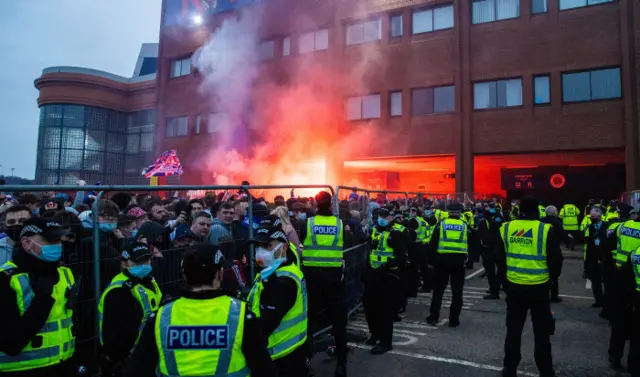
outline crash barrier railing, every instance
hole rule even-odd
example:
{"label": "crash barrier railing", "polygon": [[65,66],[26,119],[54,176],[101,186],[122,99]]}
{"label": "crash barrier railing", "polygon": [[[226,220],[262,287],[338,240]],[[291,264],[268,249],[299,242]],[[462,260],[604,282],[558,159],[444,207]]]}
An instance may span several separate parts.
{"label": "crash barrier railing", "polygon": [[468,204],[473,202],[472,198],[465,192],[460,192],[456,193],[452,193],[447,195],[446,198],[446,204],[448,204],[452,202],[453,201],[457,201],[462,204]]}
{"label": "crash barrier railing", "polygon": [[351,220],[353,216],[351,216],[351,211],[357,211],[360,217],[359,220],[354,222],[361,224],[366,233],[371,222],[371,213],[369,192],[365,189],[342,186],[336,186],[336,194],[334,198],[334,213],[338,214],[342,220]]}
{"label": "crash barrier railing", "polygon": [[634,190],[636,191],[632,191],[626,192],[622,194],[620,199],[621,203],[624,203],[632,207],[637,208],[635,209],[640,208],[640,190]]}
{"label": "crash barrier railing", "polygon": [[[362,271],[366,267],[369,250],[368,242],[357,245],[343,250],[344,266],[345,300],[345,305],[347,306],[348,316],[354,315],[362,305],[361,300],[364,287],[361,277]],[[331,324],[327,308],[323,308],[317,313],[309,313],[313,328],[310,328],[315,338],[331,330]]]}
{"label": "crash barrier railing", "polygon": [[370,201],[382,202],[386,204],[392,201],[397,201],[401,207],[406,206],[408,202],[408,197],[407,192],[399,191],[374,190],[368,190],[370,197]]}

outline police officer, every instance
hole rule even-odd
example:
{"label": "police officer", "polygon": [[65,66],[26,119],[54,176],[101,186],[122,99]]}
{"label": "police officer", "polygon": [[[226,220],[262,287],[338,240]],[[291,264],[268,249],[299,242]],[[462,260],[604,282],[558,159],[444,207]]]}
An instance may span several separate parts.
{"label": "police officer", "polygon": [[263,268],[256,278],[255,283],[249,294],[248,301],[251,308],[259,319],[263,334],[268,337],[268,349],[280,377],[306,377],[309,373],[306,361],[307,351],[303,346],[307,339],[307,310],[308,306],[306,284],[302,271],[295,263],[296,259],[285,234],[281,228],[274,226],[262,225],[256,232],[255,238],[251,241],[256,244],[256,263]]}
{"label": "police officer", "polygon": [[627,261],[623,267],[624,271],[624,280],[630,282],[625,286],[631,287],[630,291],[632,291],[631,300],[633,306],[631,318],[632,325],[630,347],[628,358],[628,369],[632,377],[640,377],[640,248],[637,248],[629,254]]}
{"label": "police officer", "polygon": [[575,242],[576,234],[579,230],[579,222],[578,218],[580,214],[579,209],[573,204],[568,203],[564,205],[561,209],[559,213],[559,217],[561,218],[563,227],[567,235],[566,239],[560,241],[566,241],[567,246],[572,250],[576,249],[575,248]]}
{"label": "police officer", "polygon": [[434,291],[430,309],[430,314],[426,321],[431,325],[436,326],[438,322],[444,291],[451,280],[452,300],[449,317],[449,327],[457,327],[460,323],[459,318],[462,308],[463,296],[463,288],[465,277],[465,263],[468,256],[469,236],[471,231],[467,225],[461,218],[462,205],[458,202],[454,201],[447,206],[448,216],[437,225],[429,245],[430,261],[434,267],[435,279]]}
{"label": "police officer", "polygon": [[430,267],[428,262],[429,246],[437,221],[431,208],[429,208],[428,203],[422,214],[422,218],[425,222],[425,228],[426,226],[424,244],[421,250],[420,258],[421,258],[420,264],[422,283],[421,291],[428,293],[432,291],[433,285],[433,269]]}
{"label": "police officer", "polygon": [[418,209],[415,207],[411,207],[407,227],[410,239],[411,240],[408,252],[407,275],[407,297],[417,297],[417,291],[419,284],[419,267],[422,259],[421,255],[426,253],[424,250],[426,246],[425,242],[426,238],[428,224],[426,222],[420,215]]}
{"label": "police officer", "polygon": [[400,283],[398,273],[398,267],[404,264],[406,259],[407,240],[405,232],[393,227],[393,213],[385,208],[380,208],[378,222],[372,235],[371,252],[369,259],[369,267],[364,274],[365,286],[363,297],[363,305],[371,336],[365,343],[372,346],[371,354],[382,354],[392,349],[392,338],[394,317],[396,313],[396,309],[399,305]]}
{"label": "police officer", "polygon": [[75,345],[75,337],[72,331],[73,300],[75,296],[74,277],[70,269],[60,266],[62,251],[61,238],[69,233],[55,221],[34,217],[25,222],[13,250],[13,259],[0,267],[0,347],[0,375],[37,377],[42,376],[52,377],[72,375],[68,361],[74,353]]}
{"label": "police officer", "polygon": [[549,281],[551,276],[556,276],[560,257],[560,248],[551,225],[539,222],[538,200],[532,197],[524,197],[520,205],[521,218],[503,224],[501,231],[502,242],[497,243],[497,252],[500,268],[506,270],[507,334],[505,342],[505,352],[503,376],[508,377],[516,376],[516,371],[521,358],[520,350],[522,333],[528,310],[531,314],[535,341],[535,360],[541,377],[555,377],[552,362],[550,338],[552,320],[551,316],[549,292]]}
{"label": "police officer", "polygon": [[609,316],[604,307],[603,274],[603,265],[605,262],[607,249],[606,238],[606,230],[608,226],[602,219],[602,213],[599,208],[593,208],[590,213],[591,220],[591,224],[586,227],[584,232],[585,244],[585,262],[587,277],[592,281],[592,290],[595,301],[592,307],[597,308],[604,308],[600,314],[601,317],[605,318]]}
{"label": "police officer", "polygon": [[151,274],[151,252],[145,243],[132,243],[122,252],[121,273],[114,277],[101,296],[98,309],[100,313],[100,343],[102,347],[102,376],[119,375],[137,342],[149,316],[157,311],[162,299],[162,294],[158,285]]}
{"label": "police officer", "polygon": [[335,377],[342,377],[347,375],[347,353],[346,336],[347,310],[345,302],[345,285],[343,277],[343,237],[344,231],[342,221],[332,214],[332,196],[324,191],[317,194],[315,198],[317,206],[316,216],[308,219],[301,230],[301,238],[303,242],[303,270],[307,283],[309,299],[309,332],[317,330],[319,312],[327,311],[332,325],[332,334],[335,340],[335,354],[337,358]]}
{"label": "police officer", "polygon": [[266,338],[262,333],[259,322],[246,303],[229,296],[221,289],[224,260],[222,253],[212,244],[194,244],[186,249],[181,264],[183,274],[187,287],[178,299],[160,307],[157,313],[150,316],[146,324],[139,342],[124,372],[125,377],[137,377],[154,375],[168,377],[190,376],[241,377],[252,376],[275,377],[277,373],[267,350]]}
{"label": "police officer", "polygon": [[499,299],[500,288],[503,283],[504,279],[500,269],[497,269],[495,252],[496,248],[496,244],[500,242],[500,228],[505,220],[494,205],[490,203],[489,209],[485,211],[484,220],[479,224],[478,235],[482,249],[483,266],[485,270],[485,274],[488,280],[489,286],[488,294],[483,297],[485,299]]}
{"label": "police officer", "polygon": [[610,321],[611,327],[610,342],[608,351],[610,364],[612,368],[617,370],[622,368],[621,361],[623,356],[625,343],[632,330],[632,322],[633,304],[631,292],[628,288],[629,286],[626,274],[627,269],[622,267],[628,262],[620,258],[617,252],[618,243],[617,232],[618,228],[628,220],[623,219],[627,217],[632,221],[638,221],[638,209],[631,209],[628,214],[622,213],[620,218],[614,219],[617,221],[612,223],[607,230],[608,244],[608,250],[611,250],[613,258],[613,277],[611,293],[611,316]]}

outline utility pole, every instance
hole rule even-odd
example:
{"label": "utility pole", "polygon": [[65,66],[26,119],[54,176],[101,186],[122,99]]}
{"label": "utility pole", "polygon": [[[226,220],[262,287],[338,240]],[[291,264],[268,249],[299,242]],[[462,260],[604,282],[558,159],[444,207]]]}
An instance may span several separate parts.
{"label": "utility pole", "polygon": [[14,177],[14,172],[15,168],[11,168],[10,171],[11,169],[11,177]]}

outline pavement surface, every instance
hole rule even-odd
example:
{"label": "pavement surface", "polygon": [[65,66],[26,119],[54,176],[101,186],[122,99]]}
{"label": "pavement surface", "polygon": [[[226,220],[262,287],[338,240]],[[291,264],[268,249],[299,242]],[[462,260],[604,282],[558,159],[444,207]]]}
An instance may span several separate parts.
{"label": "pavement surface", "polygon": [[[459,377],[468,376],[479,377],[500,376],[504,351],[506,308],[503,292],[500,300],[486,300],[482,298],[488,286],[486,279],[481,277],[483,271],[476,266],[476,270],[468,270],[464,290],[464,305],[459,328],[450,328],[447,323],[450,294],[449,288],[444,298],[439,327],[428,326],[425,322],[431,295],[420,293],[418,297],[409,300],[409,305],[402,321],[394,324],[394,349],[387,354],[374,356],[369,353],[369,347],[363,343],[368,335],[368,327],[361,311],[350,318],[348,326],[351,350],[349,358],[348,373],[349,377],[388,377],[415,376]],[[558,376],[583,377],[627,376],[627,374],[610,370],[607,358],[609,335],[608,323],[598,316],[600,309],[591,308],[593,300],[591,291],[585,288],[585,281],[582,277],[582,252],[565,252],[565,261],[560,283],[560,293],[564,302],[552,305],[552,310],[556,312],[556,333],[551,339],[554,364]],[[524,329],[522,344],[522,359],[519,369],[519,376],[538,376],[533,354],[534,339],[529,319]],[[317,377],[332,377],[335,361],[323,352],[315,355],[312,363]]]}

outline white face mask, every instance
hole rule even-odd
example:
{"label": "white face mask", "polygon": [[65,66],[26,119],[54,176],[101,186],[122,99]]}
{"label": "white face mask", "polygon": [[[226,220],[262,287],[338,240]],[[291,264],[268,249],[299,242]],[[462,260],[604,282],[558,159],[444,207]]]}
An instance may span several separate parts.
{"label": "white face mask", "polygon": [[263,269],[260,274],[264,280],[275,271],[286,259],[286,257],[275,258],[275,253],[284,245],[280,242],[274,249],[270,250],[260,247],[256,248],[256,261]]}

